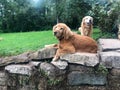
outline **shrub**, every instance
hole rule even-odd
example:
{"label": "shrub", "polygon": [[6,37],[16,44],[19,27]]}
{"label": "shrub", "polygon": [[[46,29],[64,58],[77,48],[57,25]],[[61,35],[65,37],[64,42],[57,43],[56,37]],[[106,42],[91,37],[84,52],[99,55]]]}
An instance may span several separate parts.
{"label": "shrub", "polygon": [[105,7],[101,5],[97,4],[93,7],[93,11],[92,14],[94,18],[94,22],[97,27],[98,25],[98,27],[101,31],[103,33],[109,33],[116,34],[117,36],[118,28],[117,27],[119,21],[120,23],[120,15],[119,17],[120,10],[119,12],[120,7],[119,3],[117,1],[114,3],[107,3],[105,6]]}

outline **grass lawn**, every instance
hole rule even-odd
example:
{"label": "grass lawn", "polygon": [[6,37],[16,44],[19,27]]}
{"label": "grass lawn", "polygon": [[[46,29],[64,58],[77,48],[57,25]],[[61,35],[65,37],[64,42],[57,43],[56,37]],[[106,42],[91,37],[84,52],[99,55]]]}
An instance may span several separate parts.
{"label": "grass lawn", "polygon": [[16,33],[2,33],[1,32],[0,37],[4,38],[2,39],[4,40],[0,41],[0,57],[3,56],[7,56],[19,54],[26,51],[37,50],[44,47],[44,45],[55,43],[57,43],[57,41],[55,37],[53,36],[52,31],[43,31],[39,32],[32,32]]}
{"label": "grass lawn", "polygon": [[[58,42],[54,36],[53,37],[52,29],[51,31],[47,31],[35,32],[28,32],[12,33],[0,33],[0,37],[4,38],[2,39],[4,40],[0,41],[0,57],[5,56],[16,55],[27,51],[31,51],[32,49],[32,51],[37,50],[44,47],[44,45],[56,43],[58,43]],[[98,39],[100,36],[100,31],[97,29],[92,30],[94,31],[93,36],[94,39]]]}

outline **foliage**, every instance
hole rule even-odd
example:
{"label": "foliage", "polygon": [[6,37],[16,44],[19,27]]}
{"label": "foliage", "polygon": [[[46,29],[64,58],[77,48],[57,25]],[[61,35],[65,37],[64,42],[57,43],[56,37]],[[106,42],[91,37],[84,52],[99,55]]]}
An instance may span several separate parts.
{"label": "foliage", "polygon": [[70,0],[69,4],[67,8],[68,9],[66,14],[67,18],[66,16],[66,22],[70,27],[74,29],[78,29],[79,25],[80,26],[82,19],[86,14],[87,16],[87,12],[91,9],[91,5],[88,5],[90,4],[83,1],[85,0]]}
{"label": "foliage", "polygon": [[4,31],[1,32],[22,32],[31,31],[36,30],[34,31],[42,30],[51,29],[53,25],[59,22],[63,22],[66,23],[73,28],[78,28],[78,26],[80,23],[81,19],[91,8],[91,6],[87,3],[83,1],[85,0],[37,0],[39,1],[35,3],[33,0],[1,0],[0,3],[0,29]]}
{"label": "foliage", "polygon": [[108,74],[108,70],[105,66],[100,64],[95,71],[95,73],[100,74],[107,75]]}
{"label": "foliage", "polygon": [[61,83],[62,81],[63,80],[55,79],[51,79],[47,80],[48,85],[53,86]]}
{"label": "foliage", "polygon": [[120,10],[120,4],[119,0],[113,1],[115,0],[37,0],[37,2],[36,2],[33,0],[1,0],[0,3],[0,32],[19,32],[34,31],[43,30],[52,29],[53,25],[59,22],[61,22],[65,23],[73,29],[78,29],[79,25],[80,26],[82,18],[86,15],[89,15],[93,17],[94,19],[94,25],[95,27],[99,27],[102,32],[116,33],[117,31],[117,23],[119,23],[120,21],[120,17],[119,12],[120,14],[119,8]]}
{"label": "foliage", "polygon": [[105,33],[110,32],[108,33],[116,34],[117,37],[118,28],[117,27],[119,21],[120,21],[119,15],[120,11],[119,13],[120,5],[120,3],[117,1],[116,0],[113,4],[113,0],[110,1],[105,3],[106,4],[102,4],[96,3],[98,4],[93,5],[92,11],[89,12],[91,15],[92,16],[94,17],[94,21],[95,25],[99,27],[102,32]]}

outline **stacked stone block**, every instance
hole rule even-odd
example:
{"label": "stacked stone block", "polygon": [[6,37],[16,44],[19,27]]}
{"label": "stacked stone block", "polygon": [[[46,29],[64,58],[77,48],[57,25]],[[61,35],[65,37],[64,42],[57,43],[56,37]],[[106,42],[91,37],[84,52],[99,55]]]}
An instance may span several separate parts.
{"label": "stacked stone block", "polygon": [[[97,54],[83,53],[68,54],[63,56],[61,56],[59,60],[55,62],[51,62],[51,61],[54,56],[56,52],[56,48],[50,47],[46,47],[42,49],[35,52],[28,52],[15,56],[0,58],[0,90],[120,90],[120,41],[116,39],[100,39],[99,42],[99,50]],[[112,43],[110,42],[114,43],[116,44],[110,44]]]}

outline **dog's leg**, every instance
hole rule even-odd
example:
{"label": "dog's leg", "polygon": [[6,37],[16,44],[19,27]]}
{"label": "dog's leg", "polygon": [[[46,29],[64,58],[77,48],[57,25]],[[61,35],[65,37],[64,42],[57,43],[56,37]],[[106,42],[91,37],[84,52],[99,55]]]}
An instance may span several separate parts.
{"label": "dog's leg", "polygon": [[83,27],[79,28],[79,30],[81,34],[81,35],[85,35],[84,32],[83,28],[81,28]]}
{"label": "dog's leg", "polygon": [[60,57],[61,56],[60,49],[58,49],[56,53],[56,54],[52,60],[53,62],[58,60]]}
{"label": "dog's leg", "polygon": [[69,53],[70,54],[75,53],[75,49],[72,45],[70,46],[64,46],[64,48],[62,49],[58,49],[55,56],[54,57],[52,61],[57,61],[60,57],[61,56],[62,56]]}

